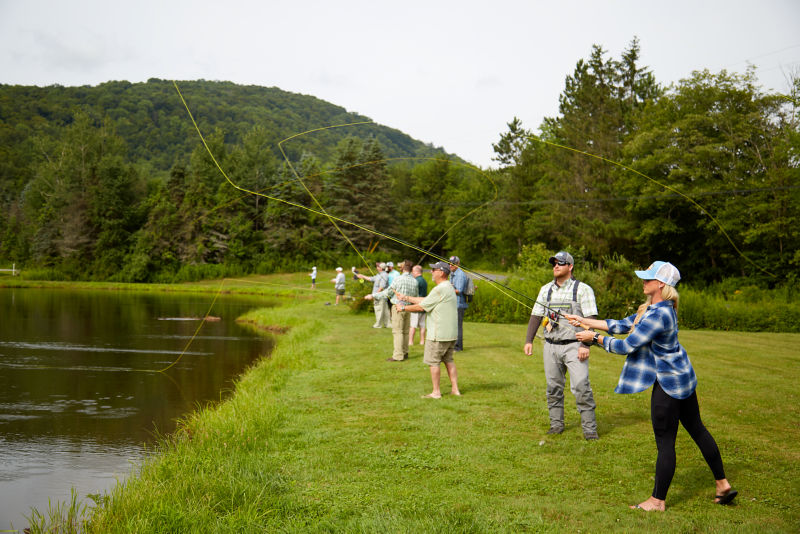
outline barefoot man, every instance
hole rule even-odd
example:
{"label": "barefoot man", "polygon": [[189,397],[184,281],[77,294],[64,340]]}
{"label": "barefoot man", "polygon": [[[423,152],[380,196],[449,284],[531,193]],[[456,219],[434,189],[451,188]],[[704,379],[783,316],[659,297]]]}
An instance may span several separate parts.
{"label": "barefoot man", "polygon": [[427,312],[427,334],[425,342],[423,363],[429,366],[433,389],[431,393],[422,397],[436,399],[441,398],[440,381],[441,372],[440,364],[444,362],[451,384],[451,394],[460,395],[457,382],[457,372],[453,357],[454,347],[458,333],[458,322],[457,299],[454,289],[448,279],[450,272],[450,267],[447,262],[441,261],[435,264],[431,264],[433,281],[436,285],[432,291],[425,297],[413,297],[397,294],[398,298],[413,303],[409,305],[398,304],[397,309],[401,312]]}

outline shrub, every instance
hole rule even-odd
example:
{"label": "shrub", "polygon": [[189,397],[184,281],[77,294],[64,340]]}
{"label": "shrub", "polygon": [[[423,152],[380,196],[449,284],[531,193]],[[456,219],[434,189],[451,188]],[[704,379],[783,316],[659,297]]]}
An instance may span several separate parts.
{"label": "shrub", "polygon": [[351,299],[348,304],[349,308],[356,313],[371,313],[373,309],[373,301],[364,299],[364,296],[370,294],[372,290],[372,283],[361,280],[358,282],[352,281],[348,281],[348,286]]}
{"label": "shrub", "polygon": [[[680,303],[678,318],[681,328],[751,331],[800,332],[800,304],[792,287],[787,285],[772,289],[755,284],[745,278],[733,278],[701,290],[679,285]],[[542,246],[535,245],[523,248],[518,263],[519,267],[507,277],[499,277],[499,282],[477,281],[474,299],[466,315],[467,320],[479,322],[526,323],[541,286],[551,280],[552,271],[546,263],[550,255]],[[637,267],[622,256],[603,257],[599,266],[579,261],[576,254],[576,278],[590,285],[594,289],[600,318],[620,318],[632,315],[645,299],[640,280],[632,273]]]}
{"label": "shrub", "polygon": [[27,280],[44,281],[70,281],[71,279],[69,275],[55,268],[34,268],[21,271],[19,275],[21,279]]}

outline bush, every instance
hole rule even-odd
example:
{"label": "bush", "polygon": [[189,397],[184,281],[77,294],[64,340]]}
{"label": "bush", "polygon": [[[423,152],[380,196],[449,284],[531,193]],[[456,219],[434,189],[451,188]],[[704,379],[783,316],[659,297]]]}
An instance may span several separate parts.
{"label": "bush", "polygon": [[71,277],[65,273],[55,268],[34,268],[21,271],[19,275],[21,279],[39,281],[72,281]]}
{"label": "bush", "polygon": [[[485,322],[526,323],[542,286],[552,280],[552,269],[547,260],[552,254],[541,245],[525,246],[519,256],[517,269],[501,283],[482,281],[477,282],[475,297],[465,317],[472,321]],[[575,275],[577,279],[593,288],[601,317],[621,318],[630,315],[644,299],[641,290],[641,284],[632,278],[633,265],[621,256],[603,257],[602,268],[595,267],[588,263],[576,261]]]}
{"label": "bush", "polygon": [[768,291],[760,290],[758,301],[753,302],[754,295],[749,290],[735,295],[742,297],[728,299],[712,294],[708,291],[699,291],[685,288],[681,293],[679,312],[679,320],[682,327],[693,329],[733,330],[744,331],[793,332],[800,332],[800,302],[785,301],[782,297],[783,291],[778,291],[777,298],[770,299]]}
{"label": "bush", "polygon": [[240,276],[244,274],[243,268],[237,265],[217,264],[210,264],[202,263],[200,264],[194,264],[184,265],[179,269],[177,273],[163,272],[155,276],[155,283],[170,283],[193,282],[204,280]]}
{"label": "bush", "polygon": [[[789,285],[772,289],[754,284],[747,278],[732,278],[701,290],[680,286],[679,324],[682,328],[751,331],[788,332],[800,332],[800,303]],[[519,268],[499,282],[477,281],[475,297],[465,316],[467,320],[478,322],[526,323],[541,287],[552,279],[552,271],[546,262],[550,255],[542,246],[535,245],[523,248],[518,261]],[[633,272],[637,267],[621,256],[603,257],[599,266],[578,261],[578,254],[573,254],[576,258],[576,278],[590,285],[594,289],[600,318],[621,318],[631,315],[645,299],[640,281]]]}
{"label": "bush", "polygon": [[373,301],[364,299],[364,296],[370,294],[372,290],[372,283],[361,280],[358,282],[352,281],[348,281],[348,287],[350,290],[351,299],[348,304],[349,308],[355,313],[372,313],[373,309]]}

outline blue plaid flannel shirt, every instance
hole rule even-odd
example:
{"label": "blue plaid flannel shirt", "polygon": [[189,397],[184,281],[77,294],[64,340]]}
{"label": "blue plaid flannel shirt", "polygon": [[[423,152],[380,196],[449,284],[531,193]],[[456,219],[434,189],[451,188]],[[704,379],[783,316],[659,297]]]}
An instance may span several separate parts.
{"label": "blue plaid flannel shirt", "polygon": [[[697,384],[697,379],[687,353],[678,342],[677,316],[670,301],[663,301],[649,307],[628,337],[624,339],[617,339],[610,336],[604,336],[603,346],[606,351],[627,355],[615,392],[620,393],[635,393],[645,390],[657,380],[666,393],[675,399],[685,399],[693,393]],[[621,320],[606,320],[610,334],[622,334],[631,332],[636,314]]]}

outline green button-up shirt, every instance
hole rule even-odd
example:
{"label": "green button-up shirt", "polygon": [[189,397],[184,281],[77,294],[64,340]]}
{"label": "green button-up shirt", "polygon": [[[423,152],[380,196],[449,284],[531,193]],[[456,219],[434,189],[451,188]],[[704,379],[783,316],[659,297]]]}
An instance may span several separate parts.
{"label": "green button-up shirt", "polygon": [[426,325],[427,331],[426,338],[432,341],[449,341],[456,340],[458,336],[458,320],[457,297],[452,284],[448,281],[443,281],[435,286],[420,304],[427,313]]}

